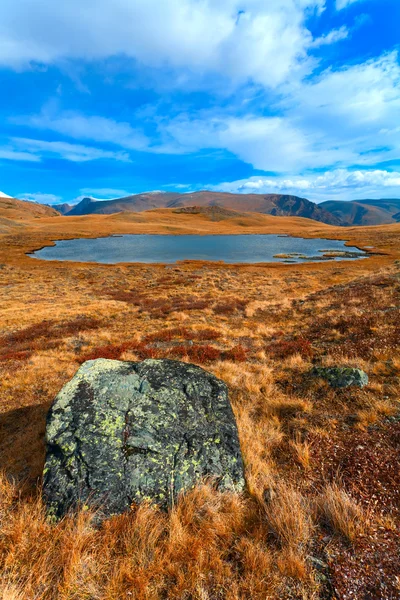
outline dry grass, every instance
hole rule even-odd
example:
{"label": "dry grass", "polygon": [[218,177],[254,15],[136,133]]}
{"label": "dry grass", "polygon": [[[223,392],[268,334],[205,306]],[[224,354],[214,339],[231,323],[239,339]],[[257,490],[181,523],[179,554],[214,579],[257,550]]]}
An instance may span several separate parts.
{"label": "dry grass", "polygon": [[295,439],[290,441],[290,445],[293,450],[294,455],[295,459],[303,468],[307,470],[311,468],[311,464],[310,461],[311,457],[310,448],[310,444],[306,441],[302,440],[300,432],[296,432]]}
{"label": "dry grass", "polygon": [[351,543],[359,536],[368,533],[369,523],[370,518],[347,492],[335,482],[326,487],[323,493],[316,500],[316,508],[319,516],[324,524],[331,528],[334,533],[342,536]]}
{"label": "dry grass", "polygon": [[[232,494],[218,494],[206,486],[200,487],[181,499],[175,508],[167,515],[148,505],[143,505],[131,513],[113,518],[97,530],[92,524],[92,515],[85,513],[63,519],[57,526],[47,521],[40,500],[16,498],[17,489],[3,479],[0,484],[2,493],[1,510],[0,566],[3,574],[2,598],[19,598],[40,600],[99,599],[116,600],[133,597],[137,599],[228,598],[234,600],[241,598],[279,597],[283,568],[289,577],[305,578],[311,576],[301,558],[310,530],[296,493],[289,490],[289,499],[296,501],[296,516],[290,517],[286,499],[281,495],[277,509],[266,511],[267,526],[254,522],[254,515],[249,502]],[[285,547],[278,553],[267,545],[268,533],[271,527]]]}
{"label": "dry grass", "polygon": [[283,482],[278,482],[274,487],[266,505],[265,511],[267,523],[271,533],[282,548],[290,549],[293,555],[304,556],[307,546],[310,541],[312,534],[312,525],[309,506],[306,501],[296,489],[292,486]]}
{"label": "dry grass", "polygon": [[[200,216],[157,211],[147,215],[38,219],[0,239],[0,273],[0,454],[2,467],[15,483],[3,478],[0,484],[0,596],[8,600],[166,600],[322,599],[330,596],[309,555],[328,561],[325,538],[340,556],[342,539],[361,555],[348,582],[363,580],[362,564],[376,580],[383,569],[389,582],[395,569],[399,503],[396,463],[396,434],[382,421],[396,413],[400,391],[399,279],[394,259],[399,248],[400,226],[345,230],[351,242],[383,248],[392,255],[361,262],[239,267],[197,263],[173,266],[64,264],[38,262],[25,257],[24,252],[56,238],[115,233],[208,233],[272,232],[339,237],[343,231],[306,221],[259,216],[245,226],[228,220],[216,224]],[[203,366],[228,383],[244,457],[247,491],[242,497],[218,494],[209,487],[200,487],[180,500],[168,515],[146,505],[104,524],[100,530],[93,527],[89,513],[72,516],[55,525],[47,522],[37,491],[43,465],[45,417],[54,396],[84,360],[101,356],[135,361],[149,357],[176,358]],[[358,366],[369,372],[371,383],[366,389],[335,390],[308,375],[313,364]],[[378,513],[383,533],[372,542],[380,549],[368,555],[370,512]],[[327,485],[343,468],[343,486]],[[391,566],[377,564],[386,553],[393,558]],[[368,590],[352,596],[367,600]],[[333,571],[338,559],[328,565]]]}

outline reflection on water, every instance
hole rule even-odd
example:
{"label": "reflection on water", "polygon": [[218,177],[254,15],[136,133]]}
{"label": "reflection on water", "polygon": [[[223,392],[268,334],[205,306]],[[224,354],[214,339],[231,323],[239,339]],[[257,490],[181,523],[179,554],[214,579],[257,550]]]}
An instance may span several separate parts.
{"label": "reflection on water", "polygon": [[55,246],[41,249],[30,255],[38,259],[84,262],[93,262],[113,264],[123,262],[158,263],[172,263],[185,260],[223,261],[227,263],[249,263],[278,262],[299,263],[307,261],[340,260],[347,260],[366,257],[365,253],[353,247],[345,247],[345,242],[337,240],[295,238],[287,236],[269,234],[251,235],[183,235],[179,236],[167,235],[128,235],[91,239],[78,239],[57,241]]}

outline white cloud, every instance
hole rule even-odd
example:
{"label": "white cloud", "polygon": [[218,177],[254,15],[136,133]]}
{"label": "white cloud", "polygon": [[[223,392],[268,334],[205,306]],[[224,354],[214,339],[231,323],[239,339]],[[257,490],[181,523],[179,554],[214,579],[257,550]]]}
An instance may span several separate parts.
{"label": "white cloud", "polygon": [[110,143],[118,145],[122,147],[137,150],[144,150],[148,146],[150,142],[142,132],[132,127],[129,123],[123,122],[118,122],[112,119],[99,116],[84,116],[80,114],[71,112],[64,112],[58,113],[50,108],[45,108],[41,114],[24,117],[15,117],[11,119],[12,123],[26,125],[36,129],[51,130],[72,138],[82,140],[89,140],[104,143]]}
{"label": "white cloud", "polygon": [[65,160],[76,162],[84,162],[99,159],[111,159],[125,162],[129,162],[129,157],[127,153],[123,152],[117,152],[107,151],[100,149],[77,144],[72,144],[60,141],[48,141],[24,138],[12,138],[12,142],[15,147],[22,149],[22,154],[28,154],[37,157],[33,160],[40,160],[43,156],[54,155]]}
{"label": "white cloud", "polygon": [[280,177],[254,177],[244,180],[223,183],[213,188],[222,191],[245,193],[285,193],[303,196],[316,201],[331,199],[339,199],[350,200],[369,196],[376,197],[381,195],[386,196],[400,196],[400,172],[375,169],[376,170],[355,170],[337,169],[320,174],[311,174],[304,176],[298,176],[290,178]]}
{"label": "white cloud", "polygon": [[392,52],[357,65],[347,66],[335,71],[330,68],[321,73],[316,79],[284,85],[281,89],[284,99],[272,107],[280,112],[281,116],[262,117],[249,114],[243,117],[215,115],[215,111],[204,111],[195,115],[183,114],[169,121],[161,121],[159,126],[163,143],[157,150],[167,152],[190,152],[209,148],[226,149],[254,167],[266,171],[281,173],[298,173],[306,169],[349,167],[355,165],[369,166],[381,162],[400,159],[400,130],[397,125],[400,121],[400,66],[397,52]]}
{"label": "white cloud", "polygon": [[[400,158],[400,130],[397,125],[400,121],[400,67],[396,51],[357,65],[346,66],[338,70],[327,69],[312,80],[297,81],[281,86],[281,100],[271,107],[282,116],[259,116],[251,113],[240,117],[225,113],[220,108],[185,114],[169,119],[154,113],[147,116],[147,122],[157,129],[157,135],[151,141],[138,129],[125,122],[119,122],[99,116],[87,116],[75,113],[57,113],[54,107],[48,106],[39,115],[15,119],[14,122],[27,124],[34,128],[51,130],[77,140],[87,140],[94,143],[114,144],[128,150],[132,149],[157,153],[187,153],[210,149],[227,150],[257,169],[280,173],[298,173],[307,169],[348,167],[355,165],[367,166]],[[130,160],[127,152],[117,152],[64,142],[44,142],[36,140],[25,141],[22,146],[7,148],[7,152],[25,152],[29,160],[39,160],[40,152],[56,153],[69,160],[79,161],[106,158],[122,161]]]}
{"label": "white cloud", "polygon": [[55,204],[62,201],[62,197],[52,194],[45,193],[39,192],[34,193],[25,193],[17,194],[18,199],[26,200],[43,204]]}
{"label": "white cloud", "polygon": [[[335,151],[337,158],[336,166],[371,165],[400,158],[400,137],[396,124],[400,122],[400,66],[397,52],[392,52],[357,65],[348,66],[336,71],[329,69],[325,71],[317,78],[287,90],[287,96],[281,107],[288,119],[295,123],[305,132],[314,150]],[[335,163],[330,162],[325,165],[334,167]],[[310,162],[309,168],[314,168]]]}
{"label": "white cloud", "polygon": [[314,49],[325,45],[329,45],[335,43],[344,39],[348,38],[350,32],[346,26],[339,27],[341,28],[331,30],[328,34],[323,35],[318,38],[314,39],[311,45]]}
{"label": "white cloud", "polygon": [[357,2],[364,1],[362,0],[336,0],[336,8],[337,10],[341,10],[348,7],[348,6]]}
{"label": "white cloud", "polygon": [[27,152],[15,150],[7,147],[2,147],[4,148],[0,148],[0,160],[12,160],[19,161],[36,162],[40,162],[40,157],[34,154]]}
{"label": "white cloud", "polygon": [[168,122],[162,122],[160,126],[164,144],[161,149],[172,152],[189,152],[209,148],[226,149],[254,167],[262,170],[280,173],[298,173],[306,169],[347,167],[355,165],[370,165],[400,158],[400,131],[396,124],[400,122],[400,68],[397,51],[357,65],[348,66],[336,71],[329,69],[323,72],[314,80],[285,86],[285,97],[278,107],[283,115],[278,117],[259,117],[251,114],[244,117],[216,116],[210,111],[195,115],[182,115]]}
{"label": "white cloud", "polygon": [[339,118],[342,126],[354,125],[364,127],[380,122],[392,122],[393,117],[398,116],[400,107],[400,67],[397,50],[359,64],[344,67],[338,70],[328,69],[317,78],[288,89],[288,99],[286,106],[311,118],[333,118],[332,128],[337,128]]}
{"label": "white cloud", "polygon": [[316,140],[313,148],[313,143],[299,126],[287,118],[279,117],[254,117],[237,118],[233,117],[221,118],[213,118],[205,113],[202,119],[193,119],[183,116],[169,122],[164,128],[164,133],[170,136],[170,141],[166,143],[168,147],[187,152],[208,148],[215,148],[226,149],[254,167],[263,170],[281,172],[294,171],[311,166],[316,167],[337,162],[344,157],[351,161],[355,157],[350,150],[338,150],[334,148],[319,148]]}
{"label": "white cloud", "polygon": [[99,59],[120,55],[132,58],[147,67],[185,69],[200,76],[208,72],[217,74],[237,82],[250,80],[273,87],[294,76],[295,72],[302,68],[313,38],[305,25],[306,16],[311,11],[322,12],[326,0],[243,0],[239,3],[235,0],[135,0],[71,0],[57,4],[52,0],[18,0],[4,0],[0,5],[0,64],[22,69],[27,67],[31,61],[48,64],[59,63],[66,59]]}

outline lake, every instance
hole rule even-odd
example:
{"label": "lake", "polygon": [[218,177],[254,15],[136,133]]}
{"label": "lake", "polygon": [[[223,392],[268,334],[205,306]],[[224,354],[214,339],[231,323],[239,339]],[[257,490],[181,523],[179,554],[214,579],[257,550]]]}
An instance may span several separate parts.
{"label": "lake", "polygon": [[111,264],[124,262],[139,263],[172,263],[185,260],[220,261],[227,263],[252,263],[281,262],[300,263],[310,261],[339,260],[353,260],[367,257],[367,254],[354,247],[346,247],[344,240],[308,239],[269,234],[251,235],[144,235],[128,234],[103,238],[87,239],[57,240],[55,246],[45,247],[30,254],[31,257],[44,260],[106,263]]}

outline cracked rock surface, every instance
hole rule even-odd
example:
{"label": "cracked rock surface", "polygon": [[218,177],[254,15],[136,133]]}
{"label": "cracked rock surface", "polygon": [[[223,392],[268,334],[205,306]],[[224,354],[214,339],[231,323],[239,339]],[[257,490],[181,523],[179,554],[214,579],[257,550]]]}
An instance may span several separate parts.
{"label": "cracked rock surface", "polygon": [[146,360],[138,363],[99,359],[84,363],[73,377],[58,394],[48,414],[46,434],[47,450],[43,484],[43,494],[50,513],[59,518],[79,505],[99,507],[102,515],[107,516],[125,511],[134,503],[150,500],[165,507],[171,505],[181,491],[191,489],[199,479],[210,477],[215,478],[218,489],[241,491],[244,487],[243,465],[236,425],[225,383],[197,366],[170,360]]}

